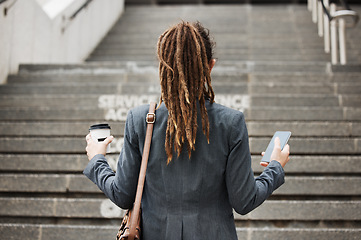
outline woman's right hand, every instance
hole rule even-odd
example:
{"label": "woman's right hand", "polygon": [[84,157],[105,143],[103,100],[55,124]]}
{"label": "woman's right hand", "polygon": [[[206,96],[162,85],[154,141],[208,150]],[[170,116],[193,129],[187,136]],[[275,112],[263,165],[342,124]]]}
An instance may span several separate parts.
{"label": "woman's right hand", "polygon": [[[289,160],[290,148],[288,144],[285,145],[283,149],[284,150],[281,150],[280,139],[277,137],[276,136],[274,143],[274,147],[273,151],[271,155],[271,161],[274,160],[278,161],[282,166],[283,168]],[[261,165],[266,167],[268,164],[269,163],[261,162]],[[262,157],[264,154],[264,152],[262,152]]]}
{"label": "woman's right hand", "polygon": [[102,142],[96,143],[91,137],[90,133],[86,136],[86,140],[87,144],[85,151],[86,150],[89,162],[95,155],[99,154],[106,155],[106,151],[108,144],[112,142],[114,138],[113,136],[109,136]]}

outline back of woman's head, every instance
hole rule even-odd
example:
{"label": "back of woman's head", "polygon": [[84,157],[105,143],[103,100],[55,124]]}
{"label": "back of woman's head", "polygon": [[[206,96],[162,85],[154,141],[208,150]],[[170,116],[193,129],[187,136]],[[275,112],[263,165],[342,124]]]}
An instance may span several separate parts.
{"label": "back of woman's head", "polygon": [[190,157],[192,152],[195,148],[196,135],[198,126],[197,123],[197,102],[199,102],[203,133],[205,134],[209,144],[209,124],[207,111],[205,105],[206,97],[212,104],[214,101],[214,93],[211,85],[210,68],[209,64],[212,58],[213,44],[210,39],[208,31],[198,22],[194,23],[182,22],[165,31],[160,37],[158,43],[158,57],[160,62],[159,67],[161,90],[161,102],[163,101],[168,109],[169,115],[167,124],[165,148],[167,155],[167,164],[172,160],[173,151],[180,155],[185,143]]}

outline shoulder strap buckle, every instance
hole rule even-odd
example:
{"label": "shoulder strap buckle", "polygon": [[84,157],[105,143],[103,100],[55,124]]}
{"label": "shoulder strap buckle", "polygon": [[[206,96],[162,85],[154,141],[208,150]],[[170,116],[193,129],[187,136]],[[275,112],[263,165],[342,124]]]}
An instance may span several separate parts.
{"label": "shoulder strap buckle", "polygon": [[146,120],[147,123],[154,124],[155,122],[155,117],[156,119],[155,114],[156,113],[147,113]]}

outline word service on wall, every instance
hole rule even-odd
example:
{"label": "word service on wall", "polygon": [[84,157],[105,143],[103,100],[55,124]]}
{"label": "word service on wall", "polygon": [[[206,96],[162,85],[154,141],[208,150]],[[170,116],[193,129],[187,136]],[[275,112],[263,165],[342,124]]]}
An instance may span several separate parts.
{"label": "word service on wall", "polygon": [[[98,107],[105,110],[104,120],[109,121],[126,121],[127,114],[130,109],[140,105],[147,104],[152,101],[159,102],[159,95],[101,95],[98,99]],[[242,111],[249,107],[249,95],[225,94],[216,95],[215,101],[218,103],[237,110]]]}

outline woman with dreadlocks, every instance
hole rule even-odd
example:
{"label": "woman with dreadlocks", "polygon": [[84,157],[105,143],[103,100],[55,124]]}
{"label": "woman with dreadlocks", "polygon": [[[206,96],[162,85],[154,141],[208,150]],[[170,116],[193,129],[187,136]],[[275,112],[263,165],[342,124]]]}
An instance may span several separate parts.
{"label": "woman with dreadlocks", "polygon": [[[161,89],[161,99],[156,112],[156,116],[142,200],[142,236],[144,240],[165,239],[169,240],[186,239],[237,239],[233,213],[233,209],[240,214],[246,214],[254,209],[267,199],[284,181],[283,167],[289,161],[289,148],[287,144],[282,152],[277,139],[272,155],[272,160],[259,177],[255,178],[251,167],[251,155],[249,150],[248,135],[243,114],[215,103],[210,74],[215,62],[212,56],[212,44],[207,30],[199,23],[182,22],[165,31],[160,37],[158,43],[159,72]],[[99,144],[92,141],[88,134],[87,139],[87,154],[90,161],[84,172],[115,204],[124,209],[131,208],[134,201],[146,130],[145,117],[148,111],[149,105],[135,108],[129,111],[125,127],[124,144],[119,158],[116,174],[111,170],[106,161],[105,156],[107,144],[112,141],[112,136]]]}

